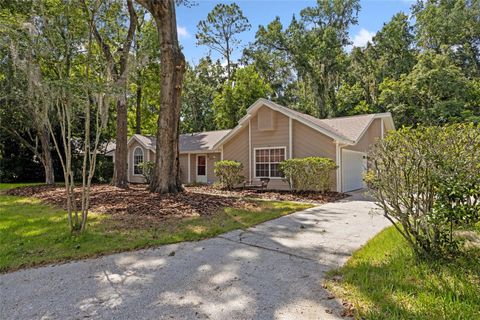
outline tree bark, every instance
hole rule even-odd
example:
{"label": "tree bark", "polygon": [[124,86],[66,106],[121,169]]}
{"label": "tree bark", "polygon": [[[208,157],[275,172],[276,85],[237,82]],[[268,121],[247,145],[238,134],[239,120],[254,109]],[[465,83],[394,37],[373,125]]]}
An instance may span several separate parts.
{"label": "tree bark", "polygon": [[[137,85],[136,94],[136,134],[141,134],[141,113],[142,93],[142,87],[139,80]],[[138,73],[138,78],[140,78],[140,73]]]}
{"label": "tree bark", "polygon": [[117,187],[122,188],[128,188],[128,150],[127,145],[128,135],[127,112],[128,112],[126,95],[127,89],[127,75],[128,61],[131,47],[137,24],[137,17],[133,5],[132,0],[126,0],[130,20],[127,35],[121,49],[122,54],[118,63],[115,60],[108,44],[102,37],[93,21],[94,18],[87,6],[85,0],[82,3],[85,11],[90,17],[94,36],[102,51],[105,57],[110,74],[113,79],[115,86],[119,88],[120,92],[117,98],[116,133],[116,147],[115,152],[113,184]]}
{"label": "tree bark", "polygon": [[128,188],[128,168],[127,161],[128,157],[127,142],[128,138],[127,123],[127,106],[126,95],[122,93],[122,95],[118,98],[117,102],[116,131],[116,141],[115,158],[114,165],[115,169],[114,174],[114,186],[121,188]]}
{"label": "tree bark", "polygon": [[181,100],[181,93],[183,78],[185,70],[185,59],[178,42],[175,9],[175,0],[137,0],[137,2],[143,6],[150,12],[156,23],[160,43],[161,57],[161,70],[160,79],[161,83],[160,104],[156,148],[155,165],[152,180],[150,184],[150,190],[153,192],[164,193],[175,193],[182,190],[179,173],[179,131]]}
{"label": "tree bark", "polygon": [[42,152],[42,156],[43,160],[42,163],[44,167],[45,175],[45,183],[48,185],[53,185],[55,182],[53,163],[50,147],[50,136],[48,130],[45,128],[38,132],[39,139],[41,144]]}

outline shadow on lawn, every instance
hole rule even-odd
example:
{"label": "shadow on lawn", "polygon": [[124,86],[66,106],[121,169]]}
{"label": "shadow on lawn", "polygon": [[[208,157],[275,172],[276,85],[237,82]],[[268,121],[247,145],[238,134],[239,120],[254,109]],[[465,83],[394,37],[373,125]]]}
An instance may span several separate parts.
{"label": "shadow on lawn", "polygon": [[480,315],[480,250],[473,250],[460,254],[455,260],[445,261],[419,259],[414,257],[411,251],[408,247],[388,255],[383,262],[362,259],[348,264],[342,268],[340,272],[334,272],[331,281],[334,287],[341,287],[347,290],[346,300],[354,301],[361,310],[357,316],[366,319],[477,319]]}
{"label": "shadow on lawn", "polygon": [[[4,289],[0,295],[0,300],[4,302],[4,314],[20,318],[63,318],[72,316],[101,318],[220,319],[277,319],[281,318],[320,319],[340,317],[344,306],[323,287],[323,278],[326,271],[345,261],[353,248],[331,242],[340,237],[354,234],[346,231],[348,216],[336,211],[329,212],[319,208],[312,209],[246,230],[236,230],[216,238],[201,241],[163,246],[156,249],[125,253],[100,258],[33,270],[25,270],[1,276],[0,280]],[[75,298],[72,303],[64,304],[55,302],[66,296]],[[15,308],[17,301],[29,301],[28,308]],[[3,293],[14,289],[15,295]]]}

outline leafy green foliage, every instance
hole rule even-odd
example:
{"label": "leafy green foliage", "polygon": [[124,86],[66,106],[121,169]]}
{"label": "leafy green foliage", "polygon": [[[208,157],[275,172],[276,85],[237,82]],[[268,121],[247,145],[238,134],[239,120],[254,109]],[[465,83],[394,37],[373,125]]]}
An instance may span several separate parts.
{"label": "leafy green foliage", "polygon": [[331,190],[331,176],[333,171],[337,168],[336,164],[332,159],[317,157],[308,157],[306,158],[298,158],[288,159],[280,163],[280,169],[285,176],[285,178],[290,184],[291,188],[297,191],[316,191],[325,192]]}
{"label": "leafy green foliage", "polygon": [[151,161],[146,161],[141,163],[140,162],[139,166],[142,172],[142,174],[148,184],[149,182],[150,184],[151,178],[155,164],[155,162]]}
{"label": "leafy green foliage", "polygon": [[214,172],[218,179],[218,182],[222,188],[231,189],[243,181],[245,178],[242,173],[243,173],[243,164],[239,162],[230,160],[224,160],[215,162],[214,168]]}
{"label": "leafy green foliage", "polygon": [[456,0],[442,1],[436,0],[434,1],[418,1],[413,8],[416,22],[415,24],[417,40],[420,47],[427,50],[432,50],[438,53],[448,53],[453,59],[456,65],[461,68],[467,77],[480,77],[480,1],[476,0]]}
{"label": "leafy green foliage", "polygon": [[[340,82],[341,76],[345,69],[347,60],[343,47],[349,43],[348,34],[349,26],[357,23],[357,14],[360,6],[358,0],[336,1],[318,1],[316,6],[303,9],[300,14],[300,19],[294,17],[289,26],[285,29],[278,18],[265,27],[260,26],[256,36],[256,41],[251,51],[258,51],[258,54],[250,53],[253,57],[257,56],[280,59],[288,58],[291,67],[295,72],[287,79],[288,73],[282,72],[280,76],[288,81],[286,85],[274,87],[280,89],[289,88],[296,92],[289,104],[298,109],[322,117],[335,115],[337,106],[335,92]],[[299,93],[305,88],[303,95]],[[284,93],[277,93],[278,97]],[[264,69],[263,74],[269,69]]]}
{"label": "leafy green foliage", "polygon": [[219,61],[212,62],[210,58],[202,58],[197,65],[192,66],[187,65],[184,81],[184,86],[182,92],[181,129],[183,133],[189,133],[215,130],[216,127],[214,119],[215,115],[212,106],[214,98],[219,92],[224,81],[224,71]]}
{"label": "leafy green foliage", "polygon": [[213,102],[213,109],[215,113],[215,122],[218,129],[233,128],[242,117],[245,116],[247,108],[259,98],[266,98],[271,91],[270,86],[262,79],[253,66],[246,66],[248,67],[237,69],[232,81],[227,80],[223,85],[220,93],[215,96]]}
{"label": "leafy green foliage", "polygon": [[416,252],[436,256],[457,251],[458,242],[454,235],[455,229],[473,224],[480,220],[480,155],[480,127],[472,124],[456,124],[443,127],[421,127],[417,129],[405,128],[391,133],[383,140],[378,142],[369,154],[369,170],[365,178],[379,207]]}

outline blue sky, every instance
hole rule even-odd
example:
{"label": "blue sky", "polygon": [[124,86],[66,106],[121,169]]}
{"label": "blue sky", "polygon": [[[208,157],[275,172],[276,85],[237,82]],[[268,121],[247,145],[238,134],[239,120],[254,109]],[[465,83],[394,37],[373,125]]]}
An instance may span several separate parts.
{"label": "blue sky", "polygon": [[[254,40],[255,34],[259,25],[266,25],[279,16],[284,26],[289,24],[293,14],[298,15],[301,10],[306,7],[315,5],[316,1],[306,0],[237,0],[236,2],[240,7],[252,26],[251,30],[243,33],[240,37],[243,46]],[[350,37],[355,44],[360,46],[365,44],[383,25],[384,23],[389,21],[394,14],[401,11],[409,14],[411,5],[415,2],[406,0],[365,0],[361,2],[361,10],[359,13],[358,25],[352,26],[350,30]],[[188,62],[195,63],[203,56],[207,55],[209,51],[207,47],[203,46],[196,46],[195,34],[197,31],[197,25],[199,21],[205,19],[207,15],[218,2],[231,3],[231,1],[196,0],[197,5],[193,7],[189,8],[182,6],[177,8],[177,22],[180,41],[184,49],[184,53]],[[212,58],[218,58],[218,54],[212,53]],[[241,50],[235,53],[237,58],[241,53]]]}

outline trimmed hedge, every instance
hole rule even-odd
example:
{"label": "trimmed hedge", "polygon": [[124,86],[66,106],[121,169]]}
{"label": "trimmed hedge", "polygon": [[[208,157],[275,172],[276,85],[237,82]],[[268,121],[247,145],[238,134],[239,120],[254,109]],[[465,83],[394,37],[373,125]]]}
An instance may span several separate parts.
{"label": "trimmed hedge", "polygon": [[243,164],[239,162],[235,161],[228,160],[216,161],[214,167],[214,172],[218,179],[218,183],[222,188],[231,189],[244,180],[244,176],[242,175],[243,169]]}
{"label": "trimmed hedge", "polygon": [[280,163],[280,169],[285,176],[285,180],[289,183],[292,189],[298,191],[316,191],[325,192],[330,190],[331,182],[331,173],[337,168],[336,164],[332,159],[319,157],[308,157],[306,158],[295,158],[286,160]]}

